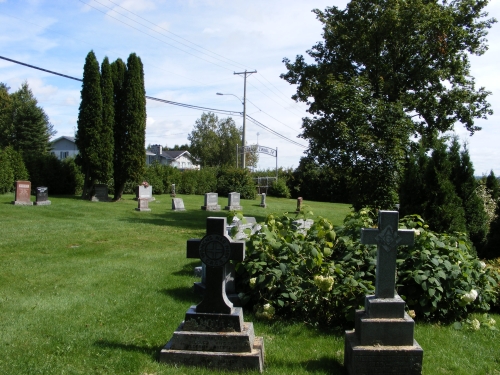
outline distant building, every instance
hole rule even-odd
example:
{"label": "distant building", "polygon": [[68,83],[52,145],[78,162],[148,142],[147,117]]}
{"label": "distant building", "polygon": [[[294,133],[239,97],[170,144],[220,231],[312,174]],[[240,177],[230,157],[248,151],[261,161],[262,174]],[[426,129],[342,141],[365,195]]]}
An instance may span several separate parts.
{"label": "distant building", "polygon": [[169,165],[176,168],[184,170],[187,169],[193,170],[192,169],[200,170],[200,166],[193,163],[193,159],[191,155],[188,151],[173,151],[163,150],[163,147],[160,145],[151,145],[149,151],[147,151],[147,155],[154,154],[148,157],[148,164],[150,164],[154,161],[158,161],[158,163],[165,165]]}
{"label": "distant building", "polygon": [[73,157],[77,155],[79,151],[75,143],[75,138],[67,136],[61,136],[51,142],[52,146],[51,152],[60,160],[63,160],[69,157]]}

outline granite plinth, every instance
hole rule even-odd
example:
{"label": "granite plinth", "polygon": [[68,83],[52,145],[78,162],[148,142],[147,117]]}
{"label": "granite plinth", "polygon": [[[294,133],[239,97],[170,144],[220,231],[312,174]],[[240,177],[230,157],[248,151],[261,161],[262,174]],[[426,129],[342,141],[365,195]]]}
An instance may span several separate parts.
{"label": "granite plinth", "polygon": [[196,307],[194,304],[186,313],[183,328],[184,331],[218,332],[241,332],[243,329],[243,313],[242,308],[237,307],[233,307],[231,314],[209,313],[202,313],[196,312]]}
{"label": "granite plinth", "polygon": [[369,318],[364,310],[357,310],[355,320],[355,330],[359,337],[360,345],[408,346],[413,344],[414,322],[407,314],[402,318]]}
{"label": "granite plinth", "polygon": [[221,210],[221,206],[219,205],[209,205],[205,206],[201,206],[201,209],[207,211],[219,211]]}
{"label": "granite plinth", "polygon": [[235,210],[239,211],[243,210],[243,207],[240,205],[233,205],[229,206],[225,206],[224,210],[228,210],[231,211]]}
{"label": "granite plinth", "polygon": [[12,201],[12,204],[17,205],[28,206],[32,206],[33,204],[33,202],[27,201]]}
{"label": "granite plinth", "polygon": [[150,212],[151,210],[148,205],[149,201],[149,199],[147,198],[138,198],[138,207],[135,208],[136,211]]}
{"label": "granite plinth", "polygon": [[250,352],[222,352],[200,351],[179,350],[171,349],[172,341],[169,341],[164,348],[160,351],[159,361],[165,363],[179,364],[192,366],[212,368],[216,369],[239,370],[257,370],[263,373],[264,353],[264,343],[262,337],[254,337],[252,348]]}
{"label": "granite plinth", "polygon": [[376,298],[374,295],[366,296],[365,301],[365,310],[367,314],[370,318],[404,318],[405,314],[405,302],[400,296],[396,294],[394,298]]}
{"label": "granite plinth", "polygon": [[414,340],[412,345],[402,346],[361,345],[355,331],[346,331],[345,338],[345,346],[344,363],[350,375],[374,375],[378,374],[383,375],[389,374],[396,375],[421,375],[422,369],[423,351],[419,344]]}
{"label": "granite plinth", "polygon": [[51,205],[51,201],[50,200],[46,200],[44,201],[38,201],[34,202],[34,204],[39,206],[46,205]]}

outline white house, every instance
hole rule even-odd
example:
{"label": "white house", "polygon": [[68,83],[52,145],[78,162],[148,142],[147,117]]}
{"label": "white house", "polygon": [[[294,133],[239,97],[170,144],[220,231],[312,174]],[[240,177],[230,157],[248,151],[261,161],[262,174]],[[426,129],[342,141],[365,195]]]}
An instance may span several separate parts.
{"label": "white house", "polygon": [[155,155],[151,160],[157,160],[160,164],[169,165],[176,168],[184,170],[185,169],[195,169],[199,170],[200,168],[199,164],[194,164],[191,154],[187,151],[164,151],[161,145],[150,145],[150,152]]}
{"label": "white house", "polygon": [[52,152],[60,161],[68,157],[76,156],[79,152],[79,151],[75,143],[75,138],[67,136],[62,136],[50,142],[52,143]]}

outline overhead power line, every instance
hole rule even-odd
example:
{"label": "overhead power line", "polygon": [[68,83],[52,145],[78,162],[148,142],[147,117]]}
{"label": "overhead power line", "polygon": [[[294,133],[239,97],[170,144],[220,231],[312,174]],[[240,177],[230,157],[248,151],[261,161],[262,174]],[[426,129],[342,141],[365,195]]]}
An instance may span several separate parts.
{"label": "overhead power line", "polygon": [[[146,95],[145,97],[150,100],[178,106],[186,108],[198,110],[209,111],[216,113],[228,115],[234,115],[243,116],[243,112],[232,111],[212,108],[199,106],[183,103],[176,102],[149,96]],[[1,59],[14,63],[45,72],[81,82],[84,80],[74,77],[53,71],[29,64],[25,63],[2,56],[0,56],[0,60]],[[251,117],[247,115],[246,117],[253,123],[258,126],[279,137],[280,138],[300,147],[306,148],[307,147],[291,139],[286,137],[279,133],[275,131]]]}

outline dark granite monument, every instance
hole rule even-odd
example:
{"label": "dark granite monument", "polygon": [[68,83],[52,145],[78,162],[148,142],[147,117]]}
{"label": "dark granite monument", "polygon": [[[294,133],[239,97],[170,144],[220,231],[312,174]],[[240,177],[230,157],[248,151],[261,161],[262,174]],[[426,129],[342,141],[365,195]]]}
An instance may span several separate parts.
{"label": "dark granite monument", "polygon": [[95,184],[91,195],[91,201],[100,202],[107,202],[111,201],[111,199],[108,195],[108,186],[104,184]]}
{"label": "dark granite monument", "polygon": [[263,371],[264,353],[263,338],[255,336],[253,323],[244,322],[242,309],[234,306],[227,298],[225,289],[226,283],[226,277],[225,266],[229,260],[243,260],[245,255],[245,242],[232,242],[226,233],[226,218],[208,217],[206,234],[201,240],[197,239],[187,240],[187,258],[200,258],[206,266],[206,288],[203,300],[197,305],[190,308],[185,315],[185,319],[174,333],[173,337],[160,352],[159,362],[164,362],[231,370],[252,369]]}
{"label": "dark granite monument", "polygon": [[16,186],[15,191],[15,200],[11,202],[13,203],[11,204],[18,205],[33,205],[33,201],[32,203],[30,199],[31,191],[31,182],[29,181],[16,181],[15,186]]}
{"label": "dark granite monument", "polygon": [[378,244],[375,295],[365,296],[365,310],[356,310],[355,321],[355,329],[351,331],[346,331],[345,338],[344,364],[350,375],[390,374],[411,375],[420,375],[422,371],[423,350],[414,339],[414,321],[405,311],[405,302],[395,291],[396,255],[398,246],[405,245],[414,245],[414,230],[398,230],[399,215],[398,211],[380,211],[378,219],[378,229],[361,229],[361,243],[366,244]]}
{"label": "dark granite monument", "polygon": [[236,192],[230,192],[228,196],[228,206],[225,207],[225,210],[242,210],[243,208],[240,203],[240,193]]}
{"label": "dark granite monument", "polygon": [[185,210],[184,203],[182,198],[172,198],[172,210],[177,211],[183,211]]}
{"label": "dark granite monument", "polygon": [[51,205],[51,201],[49,200],[48,199],[48,188],[46,187],[37,187],[36,190],[36,198],[35,205]]}
{"label": "dark granite monument", "polygon": [[206,193],[205,195],[204,202],[204,206],[201,207],[202,210],[211,211],[220,211],[221,207],[218,203],[218,194],[216,193]]}
{"label": "dark granite monument", "polygon": [[266,195],[267,194],[263,193],[261,195],[261,200],[260,207],[266,208]]}

